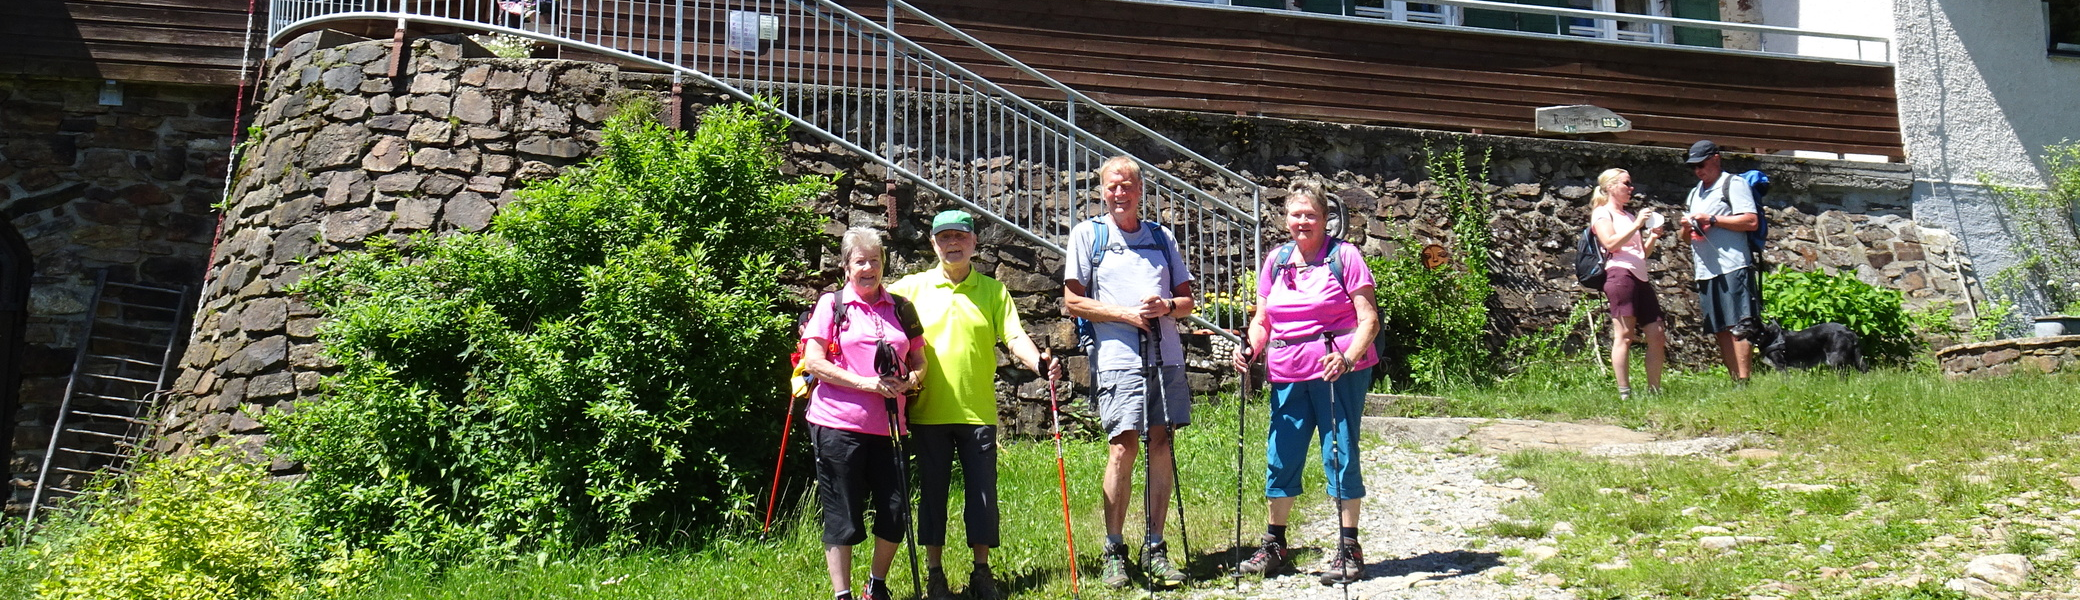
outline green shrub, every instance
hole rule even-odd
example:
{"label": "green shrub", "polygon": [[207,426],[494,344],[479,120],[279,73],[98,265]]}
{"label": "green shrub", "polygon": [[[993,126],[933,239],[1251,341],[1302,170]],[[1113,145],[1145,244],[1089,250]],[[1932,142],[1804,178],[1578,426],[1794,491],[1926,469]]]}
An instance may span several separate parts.
{"label": "green shrub", "polygon": [[101,497],[72,506],[79,518],[53,522],[51,535],[40,544],[49,561],[46,575],[36,586],[39,597],[52,600],[127,598],[218,600],[285,597],[302,593],[306,587],[297,576],[292,552],[281,536],[282,511],[271,500],[275,493],[263,465],[240,460],[234,451],[211,449],[186,457],[144,460],[129,479],[107,479],[97,487]]}
{"label": "green shrub", "polygon": [[1918,340],[1907,312],[1902,307],[1903,297],[1900,291],[1876,287],[1858,280],[1850,273],[1832,275],[1817,271],[1805,272],[1780,268],[1763,276],[1764,318],[1778,321],[1787,330],[1796,330],[1827,322],[1841,323],[1858,334],[1862,351],[1867,359],[1900,363],[1910,358],[1917,349]]}
{"label": "green shrub", "polygon": [[642,540],[684,539],[751,513],[760,467],[770,459],[786,356],[793,343],[791,298],[779,283],[784,266],[801,266],[795,252],[815,242],[822,221],[806,203],[833,188],[830,178],[780,176],[782,125],[742,104],[709,108],[692,137],[654,122],[654,104],[624,106],[606,125],[600,156],[521,192],[484,234],[416,238],[408,247],[381,246],[324,260],[299,289],[330,321],[320,332],[325,354],[341,366],[322,399],[270,417],[277,445],[309,473],[300,487],[312,545],[379,550],[387,555],[441,561],[459,558],[508,559],[600,544],[619,546]]}
{"label": "green shrub", "polygon": [[1381,376],[1407,377],[1406,383],[1417,389],[1435,389],[1446,385],[1486,383],[1494,375],[1487,362],[1491,354],[1485,339],[1488,323],[1486,302],[1492,294],[1487,265],[1493,236],[1488,224],[1492,201],[1482,189],[1486,170],[1470,170],[1465,152],[1432,150],[1427,165],[1432,184],[1438,187],[1453,231],[1447,263],[1431,269],[1422,264],[1422,244],[1406,234],[1395,239],[1398,249],[1392,257],[1368,256],[1366,260],[1376,279],[1375,293],[1384,327]]}

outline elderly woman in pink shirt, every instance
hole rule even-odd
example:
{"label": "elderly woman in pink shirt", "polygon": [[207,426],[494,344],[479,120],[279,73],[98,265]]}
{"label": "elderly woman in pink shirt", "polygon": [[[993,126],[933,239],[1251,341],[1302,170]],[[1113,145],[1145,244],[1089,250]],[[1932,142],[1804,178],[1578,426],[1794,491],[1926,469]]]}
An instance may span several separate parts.
{"label": "elderly woman in pink shirt", "polygon": [[1302,479],[1311,434],[1319,434],[1328,495],[1339,505],[1339,542],[1321,579],[1324,584],[1350,583],[1362,577],[1364,563],[1357,530],[1362,498],[1366,495],[1357,458],[1358,435],[1371,369],[1378,361],[1371,348],[1380,323],[1374,297],[1374,281],[1358,246],[1328,236],[1323,229],[1327,195],[1319,184],[1303,181],[1290,187],[1284,203],[1287,229],[1292,241],[1270,252],[1258,274],[1258,306],[1248,332],[1248,348],[1237,348],[1233,366],[1244,371],[1256,356],[1266,359],[1273,396],[1267,447],[1266,495],[1269,499],[1268,526],[1259,550],[1240,567],[1246,573],[1271,574],[1287,568],[1291,559],[1284,533],[1295,498],[1303,492]]}
{"label": "elderly woman in pink shirt", "polygon": [[884,600],[892,597],[885,580],[907,526],[909,511],[903,457],[897,456],[893,428],[904,422],[905,395],[921,383],[925,362],[923,328],[913,306],[883,288],[883,247],[877,230],[856,228],[845,231],[839,251],[847,284],[837,292],[821,297],[805,327],[804,367],[819,383],[812,393],[806,416],[816,451],[817,497],[821,507],[826,563],[837,600],[851,600],[852,547],[865,540],[864,511],[870,503],[877,513],[872,533],[876,539],[864,599]]}
{"label": "elderly woman in pink shirt", "polygon": [[1650,225],[1661,218],[1650,209],[1636,215],[1626,210],[1634,190],[1631,176],[1626,170],[1613,168],[1600,173],[1592,201],[1591,227],[1607,257],[1605,265],[1606,278],[1602,290],[1608,299],[1613,325],[1611,359],[1620,398],[1630,399],[1629,358],[1632,343],[1640,341],[1642,332],[1647,345],[1646,367],[1649,392],[1659,392],[1667,342],[1663,322],[1663,313],[1651,281],[1648,259],[1661,230]]}

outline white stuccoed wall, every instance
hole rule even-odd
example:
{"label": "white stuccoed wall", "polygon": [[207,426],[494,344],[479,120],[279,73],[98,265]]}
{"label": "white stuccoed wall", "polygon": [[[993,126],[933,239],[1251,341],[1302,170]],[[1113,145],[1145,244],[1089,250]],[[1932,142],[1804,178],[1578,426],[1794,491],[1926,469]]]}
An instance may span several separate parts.
{"label": "white stuccoed wall", "polygon": [[[2046,27],[2040,0],[1895,0],[1892,13],[1897,43],[1897,90],[1903,138],[1910,164],[1915,168],[1915,220],[1957,231],[1983,280],[2015,262],[2000,212],[1978,183],[1982,173],[2002,182],[2041,186],[2046,180],[2038,160],[2045,146],[2068,139],[2080,140],[2080,60],[2048,57],[2045,49]],[[2024,307],[2040,315],[2044,307]]]}
{"label": "white stuccoed wall", "polygon": [[[1760,6],[1764,25],[1791,27],[1820,32],[1889,37],[1895,34],[1893,0],[1747,0]],[[1784,52],[1816,57],[1880,61],[1887,60],[1885,45],[1879,43],[1776,34],[1763,35],[1764,49],[1774,52]]]}

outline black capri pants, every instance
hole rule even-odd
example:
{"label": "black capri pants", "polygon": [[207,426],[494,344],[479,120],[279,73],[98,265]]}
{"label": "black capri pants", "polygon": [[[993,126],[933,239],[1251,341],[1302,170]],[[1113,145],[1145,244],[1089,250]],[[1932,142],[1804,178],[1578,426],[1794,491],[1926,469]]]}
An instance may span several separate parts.
{"label": "black capri pants", "polygon": [[912,443],[916,449],[921,487],[919,502],[919,543],[928,546],[945,546],[952,463],[957,455],[963,472],[964,506],[963,514],[968,546],[999,547],[999,522],[996,426],[945,423],[941,425],[912,425]]}
{"label": "black capri pants", "polygon": [[817,494],[822,513],[823,544],[850,546],[865,542],[864,514],[870,502],[876,513],[873,532],[876,537],[893,542],[902,541],[907,525],[909,506],[902,489],[906,466],[898,463],[891,437],[847,431],[810,424],[816,453]]}

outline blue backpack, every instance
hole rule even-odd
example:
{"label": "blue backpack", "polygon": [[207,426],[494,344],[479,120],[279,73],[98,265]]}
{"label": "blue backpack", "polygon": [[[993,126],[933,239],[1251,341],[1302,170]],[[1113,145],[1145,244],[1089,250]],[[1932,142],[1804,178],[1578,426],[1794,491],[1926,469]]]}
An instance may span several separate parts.
{"label": "blue backpack", "polygon": [[[1086,297],[1097,299],[1097,285],[1095,273],[1106,255],[1105,249],[1109,244],[1109,228],[1105,222],[1108,216],[1101,215],[1088,220],[1093,226],[1093,239],[1089,252],[1090,273],[1080,275],[1086,286]],[[1077,340],[1077,346],[1084,348],[1094,374],[1097,366],[1095,330],[1093,323],[1083,318],[1073,319]],[[1163,253],[1166,263],[1177,262],[1169,235],[1161,225],[1143,219],[1140,226],[1150,229],[1154,244]],[[1175,289],[1174,271],[1170,275],[1173,280],[1167,289]]]}
{"label": "blue backpack", "polygon": [[1769,190],[1771,183],[1770,178],[1761,170],[1751,170],[1736,174],[1748,184],[1757,210],[1757,226],[1755,230],[1748,232],[1748,240],[1752,253],[1759,255],[1767,245],[1768,221],[1767,214],[1762,204],[1762,200]]}
{"label": "blue backpack", "polygon": [[[1343,283],[1344,270],[1336,244],[1342,242],[1333,236],[1326,239],[1325,262],[1340,287]],[[1291,262],[1291,258],[1297,247],[1296,242],[1286,242],[1279,247],[1274,261],[1275,269],[1282,270],[1290,269],[1295,267]]]}

